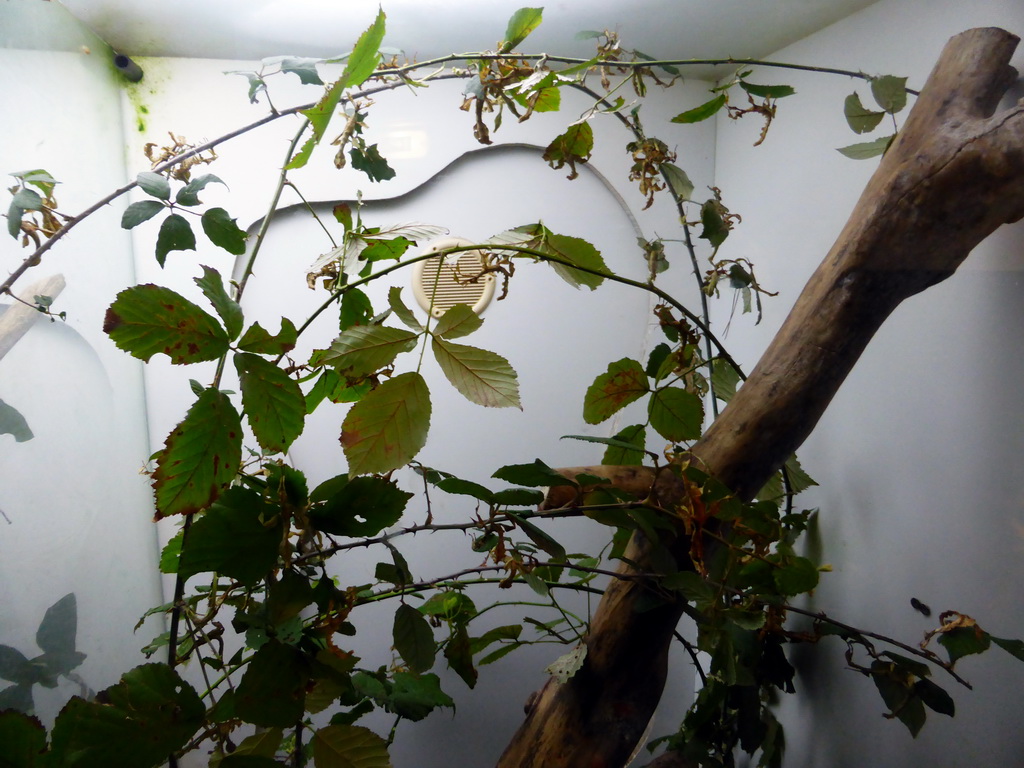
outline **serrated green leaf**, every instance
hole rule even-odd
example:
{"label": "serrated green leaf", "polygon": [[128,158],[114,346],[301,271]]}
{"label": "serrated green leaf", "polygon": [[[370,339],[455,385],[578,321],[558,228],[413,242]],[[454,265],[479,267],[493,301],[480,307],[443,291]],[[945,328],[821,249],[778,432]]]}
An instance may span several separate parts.
{"label": "serrated green leaf", "polygon": [[228,350],[229,335],[216,319],[196,305],[170,289],[152,284],[133,286],[120,292],[106,313],[103,328],[119,348],[144,361],[159,353],[167,354],[172,364],[181,365],[216,359]]}
{"label": "serrated green leaf", "polygon": [[46,653],[58,655],[74,653],[76,648],[77,622],[77,604],[75,594],[70,592],[48,608],[38,628],[36,635],[36,645]]}
{"label": "serrated green leaf", "polygon": [[137,184],[143,191],[152,196],[164,200],[169,200],[171,188],[168,179],[162,175],[154,172],[140,172],[136,178]]}
{"label": "serrated green leaf", "polygon": [[297,382],[274,363],[251,353],[237,353],[234,357],[234,363],[240,378],[243,408],[257,441],[265,451],[284,452],[303,430],[306,407],[304,397]]}
{"label": "serrated green leaf", "polygon": [[476,314],[469,305],[460,303],[452,306],[439,318],[433,330],[434,335],[447,339],[463,337],[468,335],[480,328],[484,321]]}
{"label": "serrated green leaf", "polygon": [[528,520],[511,512],[508,512],[509,517],[516,522],[517,526],[528,536],[535,545],[549,555],[554,562],[566,562],[567,558],[566,552],[563,546],[548,534]]}
{"label": "serrated green leaf", "polygon": [[161,573],[170,574],[176,574],[178,570],[180,556],[183,539],[183,534],[180,530],[176,535],[169,540],[162,550],[159,562],[159,568]]}
{"label": "serrated green leaf", "polygon": [[159,231],[156,245],[155,256],[159,265],[163,267],[168,253],[174,250],[195,250],[196,244],[195,235],[188,221],[179,214],[170,214],[162,223]]}
{"label": "serrated green leaf", "polygon": [[793,596],[811,591],[817,586],[819,579],[819,571],[812,561],[803,557],[794,557],[789,562],[773,571],[773,577],[776,587],[782,595]]}
{"label": "serrated green leaf", "polygon": [[235,219],[231,218],[227,211],[222,208],[211,208],[204,212],[201,219],[203,230],[212,243],[234,255],[245,254],[247,233],[238,227]]}
{"label": "serrated green leaf", "polygon": [[0,645],[0,678],[21,685],[32,686],[40,681],[40,671],[30,662],[26,656],[12,646]]}
{"label": "serrated green leaf", "polygon": [[[411,310],[401,299],[401,287],[394,286],[389,289],[388,297],[389,305],[397,318],[412,330],[418,332],[423,330],[423,327]],[[348,292],[343,299],[348,297]],[[365,293],[363,297],[365,300]]]}
{"label": "serrated green leaf", "polygon": [[695,108],[683,112],[670,119],[674,123],[695,123],[708,119],[714,115],[724,107],[727,102],[727,98],[725,94],[720,94],[710,100]]}
{"label": "serrated green leaf", "polygon": [[513,232],[526,234],[529,238],[523,244],[568,263],[549,262],[556,273],[572,286],[577,288],[582,284],[594,291],[605,279],[601,274],[581,271],[572,267],[576,266],[606,274],[609,270],[600,253],[592,244],[580,238],[555,234],[539,223],[516,228]]}
{"label": "serrated green leaf", "polygon": [[374,316],[372,305],[366,294],[358,289],[349,289],[342,295],[339,312],[339,330],[343,331],[354,325],[368,325]]}
{"label": "serrated green leaf", "polygon": [[282,523],[278,508],[269,504],[257,492],[239,486],[229,489],[209,506],[205,514],[194,521],[189,533],[187,544],[178,561],[177,572],[183,580],[199,573],[214,572],[239,581],[243,585],[252,586],[267,575],[276,563],[280,544]]}
{"label": "serrated green leaf", "polygon": [[430,420],[431,408],[428,388],[422,376],[415,372],[407,372],[389,379],[365,396],[350,409],[343,423],[341,443],[349,463],[349,472],[354,475],[375,472],[388,472],[409,462],[425,444]]}
{"label": "serrated green leaf", "polygon": [[639,465],[643,463],[644,451],[646,444],[646,430],[644,425],[632,425],[626,427],[612,437],[615,443],[609,443],[600,463],[607,465]]}
{"label": "serrated green leaf", "polygon": [[955,664],[959,659],[969,655],[982,653],[990,647],[991,637],[978,626],[952,628],[940,634],[938,641],[946,650],[951,664]]}
{"label": "serrated green leaf", "polygon": [[162,664],[145,664],[125,674],[119,683],[103,691],[99,698],[105,703],[73,697],[57,717],[52,734],[52,753],[74,758],[67,764],[80,768],[107,768],[114,765],[125,768],[148,768],[164,761],[168,755],[183,746],[202,723],[205,709],[197,693],[170,668]]}
{"label": "serrated green leaf", "polygon": [[292,726],[301,719],[304,710],[305,690],[309,677],[308,662],[299,650],[272,639],[262,646],[249,662],[235,692],[235,708],[237,715],[247,722],[266,727],[274,726],[285,727]]}
{"label": "serrated green leaf", "polygon": [[906,86],[907,78],[886,75],[872,78],[871,85],[872,94],[877,104],[886,112],[893,114],[900,111],[906,106],[907,98]]}
{"label": "serrated green leaf", "polygon": [[175,194],[175,202],[180,205],[187,206],[192,206],[199,205],[201,202],[197,194],[210,183],[218,183],[227,186],[220,178],[213,174],[206,174],[192,179]]}
{"label": "serrated green leaf", "polygon": [[697,439],[701,434],[704,414],[703,405],[700,397],[693,393],[677,387],[668,387],[656,391],[650,399],[648,410],[651,425],[659,435],[670,441],[677,442]]}
{"label": "serrated green leaf", "polygon": [[794,87],[786,85],[758,85],[741,80],[739,84],[743,90],[753,96],[762,98],[773,99],[777,99],[796,94]]}
{"label": "serrated green leaf", "polygon": [[585,163],[589,161],[593,150],[594,143],[593,130],[589,123],[585,121],[570,126],[566,131],[555,138],[544,151],[543,158],[553,169],[560,169],[567,164],[570,168],[569,180],[574,179],[579,175],[575,163]]}
{"label": "serrated green leaf", "polygon": [[412,721],[418,721],[427,716],[430,712],[439,707],[454,707],[454,703],[449,696],[442,691],[438,676],[432,673],[417,676],[406,672],[396,672],[393,678],[393,688],[388,702],[389,708],[397,714]]}
{"label": "serrated green leaf", "polygon": [[864,107],[858,94],[855,92],[846,97],[844,104],[844,114],[851,129],[858,134],[867,133],[875,129],[884,117],[886,113],[869,110]]}
{"label": "serrated green leaf", "polygon": [[449,666],[466,684],[470,689],[474,688],[478,678],[478,672],[473,664],[470,639],[464,624],[457,624],[452,630],[450,638],[444,649],[444,656]]}
{"label": "serrated green leaf", "polygon": [[303,143],[298,152],[294,153],[292,157],[285,166],[285,170],[290,170],[302,168],[307,164],[310,157],[319,140],[317,135],[311,136]]}
{"label": "serrated green leaf", "polygon": [[436,655],[436,645],[430,624],[420,612],[408,604],[401,603],[396,611],[393,626],[394,647],[412,672],[419,673],[426,672],[433,666]]}
{"label": "serrated green leaf", "polygon": [[157,200],[144,200],[130,204],[122,214],[121,223],[121,227],[125,229],[131,229],[152,218],[166,208],[165,205]]}
{"label": "serrated green leaf", "polygon": [[511,407],[522,408],[519,396],[518,381],[515,372],[506,359],[495,353],[466,345],[455,344],[435,336],[431,340],[431,347],[436,360],[451,384],[470,401],[486,407]]}
{"label": "serrated green leaf", "polygon": [[518,485],[530,487],[573,486],[577,484],[538,459],[532,463],[528,464],[516,464],[503,466],[493,473],[492,477]]}
{"label": "serrated green leaf", "polygon": [[386,742],[375,733],[364,727],[344,724],[326,726],[313,733],[312,742],[315,768],[392,768]]}
{"label": "serrated green leaf", "polygon": [[584,420],[590,424],[596,424],[604,421],[630,403],[634,402],[649,391],[647,376],[639,362],[628,357],[609,364],[606,372],[598,375],[585,394],[583,412]]}
{"label": "serrated green leaf", "polygon": [[493,502],[494,498],[494,493],[485,487],[477,483],[459,478],[455,477],[446,477],[436,483],[436,486],[447,493],[461,495],[467,495],[489,504]]}
{"label": "serrated green leaf", "polygon": [[9,175],[19,179],[26,184],[29,184],[38,188],[47,196],[51,196],[58,181],[53,176],[43,169],[32,169],[34,170],[19,172],[14,172]]}
{"label": "serrated green leaf", "polygon": [[398,354],[412,350],[416,344],[418,334],[402,329],[376,325],[353,326],[343,331],[323,356],[322,362],[349,376],[362,376],[371,374],[391,365]]}
{"label": "serrated green leaf", "polygon": [[24,442],[32,439],[34,436],[25,419],[21,413],[0,399],[0,435],[7,434],[12,434],[16,442]]}
{"label": "serrated green leaf", "polygon": [[1024,641],[1017,639],[1006,639],[990,636],[991,641],[1015,657],[1019,660],[1024,661]]}
{"label": "serrated green leaf", "polygon": [[354,147],[349,151],[352,167],[365,173],[371,182],[377,182],[393,178],[397,174],[389,165],[386,159],[380,155],[377,143],[363,149]]}
{"label": "serrated green leaf", "polygon": [[727,404],[735,394],[740,380],[739,374],[733,366],[724,360],[715,360],[712,364],[711,383],[715,397]]}
{"label": "serrated green leaf", "polygon": [[322,506],[311,508],[309,513],[312,524],[319,530],[335,535],[354,537],[367,537],[376,535],[386,528],[395,524],[401,517],[412,494],[398,488],[394,482],[380,477],[364,476],[352,478],[331,494]]}
{"label": "serrated green leaf", "polygon": [[951,717],[955,716],[955,704],[951,696],[942,688],[932,681],[921,678],[914,683],[914,691],[924,704],[934,711]]}
{"label": "serrated green leaf", "polygon": [[682,200],[689,200],[694,190],[694,186],[692,182],[684,171],[671,163],[662,163],[659,168],[674,195]]}
{"label": "serrated green leaf", "polygon": [[203,277],[194,278],[194,282],[202,289],[203,293],[213,306],[224,323],[229,339],[235,339],[241,331],[244,323],[243,313],[240,305],[229,296],[224,286],[220,273],[211,267],[203,266]]}
{"label": "serrated green leaf", "polygon": [[534,30],[542,23],[542,14],[543,8],[520,8],[513,14],[508,23],[502,44],[499,52],[504,53],[511,51],[517,46]]}
{"label": "serrated green leaf", "polygon": [[286,57],[279,62],[281,72],[295,74],[299,79],[302,84],[324,85],[315,66],[320,62],[320,59],[300,57]]}
{"label": "serrated green leaf", "polygon": [[521,507],[536,506],[543,502],[545,496],[543,492],[535,489],[517,488],[510,488],[495,492],[492,497],[493,503],[500,506],[514,506]]}
{"label": "serrated green leaf", "polygon": [[884,154],[894,139],[895,135],[890,136],[884,136],[869,142],[859,143],[836,149],[847,158],[855,159],[867,159]]}
{"label": "serrated green leaf", "polygon": [[43,768],[44,761],[43,754],[46,748],[46,729],[37,718],[28,716],[19,711],[0,711],[0,742],[3,746],[3,753],[0,757],[0,765],[4,768]]}
{"label": "serrated green leaf", "polygon": [[238,348],[243,351],[269,355],[282,355],[291,351],[295,346],[297,339],[297,330],[291,320],[282,317],[280,332],[276,335],[272,335],[257,323],[255,323],[247,329],[238,343]]}
{"label": "serrated green leaf", "polygon": [[784,467],[790,490],[793,494],[798,494],[811,487],[819,484],[805,472],[802,467],[795,454],[785,462]]}
{"label": "serrated green leaf", "polygon": [[156,468],[153,478],[158,519],[170,515],[195,513],[208,506],[230,485],[238,470],[241,459],[242,431],[240,417],[224,393],[214,388],[208,388],[197,400],[189,410],[184,419],[169,435],[162,450],[156,454]]}
{"label": "serrated green leaf", "polygon": [[701,220],[702,230],[699,238],[708,240],[712,247],[717,248],[725,241],[729,234],[729,227],[720,213],[716,200],[712,199],[705,202],[701,208]]}

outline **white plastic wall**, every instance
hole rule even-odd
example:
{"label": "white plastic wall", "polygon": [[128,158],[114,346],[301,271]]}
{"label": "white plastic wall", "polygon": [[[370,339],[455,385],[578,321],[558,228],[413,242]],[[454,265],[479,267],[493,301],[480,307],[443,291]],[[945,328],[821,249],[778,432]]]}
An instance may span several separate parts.
{"label": "white plastic wall", "polygon": [[[75,672],[94,691],[114,683],[127,668],[143,661],[140,637],[161,631],[155,623],[133,636],[131,629],[145,610],[161,602],[160,585],[154,571],[157,552],[148,482],[138,473],[148,453],[141,366],[112,346],[102,331],[103,314],[113,294],[135,282],[130,241],[118,224],[123,204],[115,203],[106,214],[82,223],[15,287],[17,293],[48,277],[63,275],[66,286],[52,306],[55,312],[67,312],[67,321],[49,322],[43,315],[0,362],[0,398],[22,413],[35,437],[19,444],[10,434],[0,435],[0,635],[0,642],[31,658],[40,655],[35,636],[47,608],[71,592],[77,599],[77,649],[89,656]],[[0,5],[0,130],[0,168],[8,188],[14,181],[5,174],[43,167],[61,182],[56,192],[60,212],[76,214],[125,181],[124,140],[120,130],[119,82],[109,63],[109,50],[56,3],[6,2]],[[33,688],[37,713],[47,721],[79,687],[63,679],[57,689]],[[0,271],[8,275],[30,252],[7,234],[6,218],[0,244]]]}
{"label": "white plastic wall", "polygon": [[[810,606],[847,623],[916,644],[946,608],[969,614],[996,637],[1024,636],[1021,584],[1024,573],[1024,510],[1019,459],[1024,445],[1024,410],[1020,396],[1021,303],[1024,226],[1005,227],[978,248],[952,278],[901,305],[870,345],[799,455],[820,486],[805,501],[819,508],[820,547],[835,572],[824,575]],[[745,218],[727,246],[753,259],[765,286],[781,295],[767,303],[765,321],[756,329],[735,322],[729,339],[752,365],[782,321],[800,289],[833,242],[877,161],[852,161],[834,150],[866,139],[849,131],[842,114],[844,97],[855,89],[872,104],[867,85],[839,77],[774,71],[758,79],[793,84],[799,94],[780,102],[779,116],[763,146],[752,149],[758,126],[720,121],[715,178],[730,206]],[[883,704],[871,680],[842,670],[845,645],[835,639],[799,654],[798,694],[782,707],[792,768],[1020,765],[1024,744],[1019,718],[1024,665],[999,649],[960,661],[956,669],[975,685],[969,692],[938,670],[933,679],[953,694],[958,712],[953,720],[933,713],[916,741],[899,722],[882,719]],[[988,0],[968,4],[933,0],[893,0],[879,3],[771,56],[773,60],[908,76],[910,87],[921,87],[947,38],[970,27],[1000,26],[1019,35],[1024,31],[1024,7],[1019,2]],[[912,596],[934,609],[930,620],[911,609]],[[1018,51],[1012,64],[1024,69],[1024,51]],[[1019,84],[1003,106],[1022,97]]]}

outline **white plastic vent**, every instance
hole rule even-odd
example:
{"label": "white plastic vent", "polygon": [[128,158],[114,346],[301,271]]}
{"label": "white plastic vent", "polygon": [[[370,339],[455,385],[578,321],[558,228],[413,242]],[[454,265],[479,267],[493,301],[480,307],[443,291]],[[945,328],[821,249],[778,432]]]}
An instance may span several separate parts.
{"label": "white plastic vent", "polygon": [[[413,269],[413,292],[420,306],[435,317],[439,317],[457,303],[468,304],[478,315],[484,310],[493,298],[496,280],[493,274],[482,274],[487,264],[486,259],[479,250],[470,250],[418,262]],[[434,241],[423,253],[438,252],[453,247],[471,245],[475,242],[463,238],[451,237]]]}

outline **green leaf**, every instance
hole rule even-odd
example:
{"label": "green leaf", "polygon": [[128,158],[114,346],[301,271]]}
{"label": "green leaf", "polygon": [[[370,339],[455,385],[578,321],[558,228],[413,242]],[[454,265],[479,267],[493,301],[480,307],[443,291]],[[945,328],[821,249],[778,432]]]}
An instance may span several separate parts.
{"label": "green leaf", "polygon": [[342,295],[339,314],[339,330],[343,331],[355,325],[368,325],[374,316],[372,305],[365,293],[358,289],[351,288]]}
{"label": "green leaf", "polygon": [[269,355],[283,355],[291,351],[295,346],[297,339],[297,331],[292,321],[287,318],[282,318],[280,331],[277,335],[273,336],[259,325],[259,323],[255,323],[247,329],[238,343],[238,348],[243,351]]}
{"label": "green leaf", "polygon": [[782,566],[773,571],[774,583],[781,594],[787,596],[793,596],[809,592],[817,586],[819,579],[819,572],[813,562],[806,558],[797,556],[793,558]]}
{"label": "green leaf", "polygon": [[350,409],[343,423],[341,441],[352,475],[375,472],[388,472],[409,462],[425,444],[430,420],[431,408],[428,388],[422,376],[415,372],[407,372],[389,379],[365,396]]}
{"label": "green leaf", "polygon": [[632,425],[624,428],[611,438],[617,443],[609,443],[600,463],[607,465],[639,465],[643,463],[644,451],[646,444],[646,430],[644,425]]}
{"label": "green leaf", "polygon": [[266,576],[276,563],[280,544],[282,523],[278,508],[267,503],[258,493],[240,486],[229,489],[212,504],[203,516],[193,522],[185,549],[181,554],[177,569],[179,575],[183,580],[202,572],[215,572],[236,580],[250,587]]}
{"label": "green leaf", "polygon": [[229,343],[228,334],[215,318],[177,293],[167,288],[150,284],[131,287],[120,292],[106,312],[103,328],[119,348],[144,361],[148,361],[155,353],[167,354],[172,364],[187,364],[216,359],[227,351]]}
{"label": "green leaf", "polygon": [[166,208],[164,204],[155,200],[144,200],[130,204],[122,214],[121,223],[121,227],[125,229],[131,229],[152,218]]}
{"label": "green leaf", "polygon": [[436,655],[436,645],[430,624],[420,612],[408,604],[401,603],[396,611],[394,619],[393,632],[394,647],[411,671],[418,673],[426,672],[433,666]]}
{"label": "green leaf", "polygon": [[694,186],[692,182],[684,171],[671,163],[662,163],[659,168],[674,195],[682,200],[689,200],[694,190]]}
{"label": "green leaf", "polygon": [[542,20],[542,14],[543,8],[520,8],[513,14],[508,23],[503,42],[499,50],[500,53],[506,53],[511,51],[517,46],[534,30],[539,26]]}
{"label": "green leaf", "polygon": [[234,357],[234,363],[240,378],[243,408],[257,441],[265,451],[285,452],[303,430],[306,407],[304,397],[297,382],[274,363],[256,355],[247,353],[237,353]]}
{"label": "green leaf", "polygon": [[157,453],[157,465],[153,478],[158,519],[170,515],[195,513],[208,506],[229,486],[237,473],[241,459],[242,431],[240,417],[224,393],[214,388],[209,388],[202,393],[181,422],[166,439],[164,448]]}
{"label": "green leaf", "polygon": [[432,673],[416,676],[406,672],[395,672],[394,683],[389,702],[390,707],[396,714],[413,721],[421,720],[437,707],[454,707],[454,703],[449,696],[441,690],[438,676]]}
{"label": "green leaf", "polygon": [[679,592],[690,602],[708,605],[716,601],[716,593],[713,587],[703,578],[698,574],[692,571],[680,571],[668,575],[663,578],[661,583],[664,588]]}
{"label": "green leaf", "polygon": [[149,768],[166,760],[168,754],[184,746],[202,723],[205,709],[197,693],[170,668],[162,664],[145,664],[123,675],[120,682],[100,693],[96,701],[87,702],[77,697],[72,698],[57,717],[52,734],[52,753],[64,756],[74,768]]}
{"label": "green leaf", "polygon": [[718,248],[729,235],[729,227],[720,213],[716,200],[710,199],[701,206],[701,217],[702,231],[699,238],[708,240],[713,248]]}
{"label": "green leaf", "polygon": [[0,742],[3,746],[3,753],[0,757],[0,767],[5,768],[41,768],[44,763],[43,753],[46,748],[46,730],[39,720],[17,711],[0,711]]}
{"label": "green leaf", "polygon": [[452,306],[438,320],[433,330],[434,335],[447,339],[463,337],[468,335],[481,327],[483,320],[466,304],[459,303]]}
{"label": "green leaf", "polygon": [[305,690],[309,678],[308,662],[300,650],[271,639],[259,649],[245,668],[245,672],[236,689],[235,706],[237,715],[246,721],[256,725],[269,727],[274,726],[285,727],[294,726],[301,718],[304,710]]}
{"label": "green leaf", "polygon": [[566,552],[563,546],[540,528],[521,516],[508,512],[509,517],[515,521],[517,525],[531,540],[535,545],[549,555],[554,562],[565,562],[567,558]]}
{"label": "green leaf", "polygon": [[224,208],[211,208],[204,212],[201,219],[203,230],[212,243],[234,255],[245,254],[247,233],[240,229]]}
{"label": "green leaf", "polygon": [[43,192],[47,197],[51,196],[58,181],[44,169],[34,169],[29,171],[17,172],[11,173],[10,175],[21,180],[24,184],[28,184],[34,186]]}
{"label": "green leaf", "polygon": [[711,384],[716,398],[727,404],[735,394],[740,380],[739,374],[731,364],[724,360],[715,360],[712,365]]}
{"label": "green leaf", "polygon": [[340,724],[327,726],[316,731],[312,738],[313,754],[315,768],[392,768],[386,742],[378,735],[366,728],[360,726]]}
{"label": "green leaf", "polygon": [[545,494],[539,490],[522,488],[510,488],[495,492],[492,496],[492,503],[501,506],[516,506],[521,507],[536,506],[544,500]]}
{"label": "green leaf", "polygon": [[587,655],[587,646],[581,643],[572,650],[557,659],[545,669],[545,672],[555,677],[559,682],[563,684],[573,677],[582,667]]}
{"label": "green leaf", "polygon": [[183,542],[183,532],[179,531],[176,535],[169,540],[162,550],[159,562],[159,568],[161,573],[170,574],[177,574],[181,552],[181,546]]}
{"label": "green leaf", "polygon": [[990,647],[991,637],[978,626],[958,627],[941,633],[937,641],[946,649],[951,664],[955,664],[960,658],[967,656],[984,652]]}
{"label": "green leaf", "polygon": [[648,411],[651,425],[659,435],[672,442],[678,442],[697,439],[701,434],[704,414],[703,405],[700,397],[693,393],[677,387],[668,387],[655,391],[649,402]]}
{"label": "green leaf", "polygon": [[310,508],[309,516],[314,527],[327,533],[357,538],[374,536],[399,521],[412,494],[399,489],[394,482],[381,477],[363,476],[353,478],[344,484],[328,498],[323,506]]}
{"label": "green leaf", "polygon": [[308,138],[285,166],[285,170],[291,170],[304,167],[308,162],[313,150],[320,140],[315,134]]}
{"label": "green leaf", "polygon": [[478,678],[478,670],[473,666],[471,643],[468,633],[464,624],[459,624],[453,628],[450,638],[444,649],[444,656],[450,668],[457,673],[470,689],[474,688]]}
{"label": "green leaf", "polygon": [[854,159],[867,159],[884,154],[894,139],[895,135],[890,136],[884,136],[869,142],[860,143],[851,145],[837,149],[840,153],[849,158]]}
{"label": "green leaf", "polygon": [[222,278],[219,272],[211,267],[203,266],[204,273],[202,277],[194,278],[194,282],[201,288],[203,293],[213,306],[224,323],[229,339],[237,338],[242,329],[244,321],[241,306],[229,296],[224,287]]}
{"label": "green leaf", "polygon": [[377,182],[393,178],[397,174],[388,164],[386,159],[380,155],[377,143],[363,149],[354,147],[349,152],[353,169],[363,171],[371,181]]}
{"label": "green leaf", "polygon": [[40,681],[40,673],[24,654],[12,647],[5,645],[0,645],[0,678],[23,685],[30,686]]}
{"label": "green leaf", "polygon": [[169,200],[170,196],[170,185],[168,179],[162,175],[154,172],[142,172],[137,175],[136,180],[137,184],[143,191],[152,196],[164,200]]}
{"label": "green leaf", "polygon": [[77,629],[77,606],[75,594],[70,592],[48,608],[38,628],[36,635],[36,645],[47,654],[59,655],[75,653]]}
{"label": "green leaf", "polygon": [[872,78],[871,85],[872,94],[877,104],[886,112],[893,114],[900,111],[906,106],[907,98],[906,86],[907,78],[886,75]]}
{"label": "green leaf", "polygon": [[594,144],[593,131],[589,123],[585,121],[570,126],[566,131],[555,138],[544,151],[543,158],[554,169],[560,169],[566,165],[570,167],[569,179],[575,179],[578,175],[576,163],[585,163],[589,161],[592,153]]}
{"label": "green leaf", "polygon": [[210,183],[218,183],[226,185],[220,178],[213,174],[205,174],[191,180],[175,194],[175,203],[184,206],[193,206],[198,205],[202,202],[198,197],[198,193]]}
{"label": "green leaf", "polygon": [[819,485],[818,483],[806,473],[795,455],[793,455],[784,463],[784,470],[789,483],[789,488],[793,494],[798,494],[810,487]]}
{"label": "green leaf", "polygon": [[391,365],[398,354],[412,350],[416,344],[418,334],[402,329],[376,325],[351,326],[342,332],[323,356],[322,362],[335,368],[341,373],[354,377],[369,375]]}
{"label": "green leaf", "polygon": [[450,383],[471,402],[488,407],[511,407],[522,408],[520,400],[516,373],[507,360],[496,353],[470,346],[452,343],[435,336],[430,340],[434,356]]}
{"label": "green leaf", "polygon": [[796,94],[794,87],[786,85],[758,85],[741,80],[739,84],[741,88],[752,96],[769,99],[777,99]]}
{"label": "green leaf", "polygon": [[8,226],[8,232],[12,237],[17,238],[21,231],[21,221],[25,210],[18,206],[12,199],[7,212]]}
{"label": "green leaf", "polygon": [[714,115],[726,105],[727,101],[726,95],[724,93],[717,96],[697,107],[683,112],[670,119],[674,123],[695,123],[708,119]]}
{"label": "green leaf", "polygon": [[605,279],[601,274],[581,271],[572,267],[580,267],[600,273],[608,274],[609,270],[600,253],[591,243],[579,238],[555,234],[539,223],[516,228],[514,232],[526,234],[529,238],[525,245],[567,263],[549,262],[557,274],[574,287],[585,285],[594,291]]}
{"label": "green leaf", "polygon": [[604,421],[627,405],[637,400],[649,391],[647,376],[639,362],[628,357],[610,364],[606,372],[599,375],[587,390],[584,398],[583,417],[588,424],[596,424]]}
{"label": "green leaf", "polygon": [[492,477],[517,485],[532,487],[573,486],[577,484],[558,472],[537,458],[532,464],[525,464],[506,465],[497,470]]}
{"label": "green leaf", "polygon": [[1014,656],[1019,660],[1024,661],[1024,641],[1017,639],[1006,639],[990,636],[991,641],[1001,648]]}
{"label": "green leaf", "polygon": [[953,717],[955,713],[955,704],[951,696],[942,688],[930,680],[921,678],[914,683],[914,691],[924,704],[937,713]]}
{"label": "green leaf", "polygon": [[26,421],[20,412],[0,399],[0,435],[5,434],[9,434],[13,435],[16,442],[24,442],[32,439],[34,436]]}
{"label": "green leaf", "polygon": [[[401,287],[394,286],[389,289],[388,298],[389,305],[396,316],[400,320],[408,327],[414,331],[419,332],[423,330],[423,326],[415,316],[411,310],[401,299]],[[347,292],[343,300],[348,297]],[[365,300],[365,293],[363,297]]]}
{"label": "green leaf", "polygon": [[441,480],[436,484],[438,488],[450,494],[465,495],[475,498],[490,505],[494,500],[494,493],[490,490],[483,486],[474,482],[455,477],[448,477]]}
{"label": "green leaf", "polygon": [[864,107],[858,94],[855,92],[846,97],[844,104],[844,114],[851,129],[858,134],[868,133],[876,128],[884,117],[886,113],[869,110]]}
{"label": "green leaf", "polygon": [[162,223],[158,235],[155,254],[158,264],[163,268],[168,252],[175,250],[195,250],[196,242],[195,236],[188,221],[179,214],[171,214]]}
{"label": "green leaf", "polygon": [[315,58],[295,57],[286,57],[279,62],[280,72],[296,74],[302,84],[324,85],[323,84],[316,67],[320,60]]}

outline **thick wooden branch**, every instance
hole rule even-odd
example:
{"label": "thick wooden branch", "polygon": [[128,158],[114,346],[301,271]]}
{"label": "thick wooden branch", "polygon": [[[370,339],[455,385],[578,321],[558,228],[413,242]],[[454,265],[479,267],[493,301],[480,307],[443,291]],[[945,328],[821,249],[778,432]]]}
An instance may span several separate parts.
{"label": "thick wooden branch", "polygon": [[[727,408],[692,449],[692,455],[743,498],[750,498],[807,437],[878,327],[904,299],[950,276],[973,248],[1000,225],[1024,217],[1024,103],[997,113],[995,108],[1017,76],[1008,63],[1019,39],[1000,29],[972,29],[949,41],[898,138],[883,158],[833,248],[808,283],[778,335]],[[635,609],[650,587],[638,580],[614,580],[598,607],[587,641],[588,655],[582,670],[565,685],[550,680],[530,706],[528,715],[498,763],[499,768],[616,768],[626,763],[658,704],[664,684],[668,649],[683,606],[669,605],[640,613]],[[641,497],[653,486],[663,505],[680,492],[670,473],[633,472],[629,481]],[[635,535],[625,556],[643,572],[651,567],[648,543]],[[685,552],[678,552],[681,568],[687,567]],[[634,486],[642,475],[649,485]]]}

